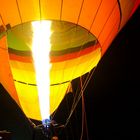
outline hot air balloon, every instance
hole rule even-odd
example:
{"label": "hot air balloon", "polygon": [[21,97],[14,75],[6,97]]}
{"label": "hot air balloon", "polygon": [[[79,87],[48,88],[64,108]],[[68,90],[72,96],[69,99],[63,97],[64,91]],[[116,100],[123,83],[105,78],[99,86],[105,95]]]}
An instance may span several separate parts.
{"label": "hot air balloon", "polygon": [[71,81],[76,78],[81,76],[91,71],[98,63],[115,37],[126,23],[137,8],[139,4],[139,0],[78,0],[74,1],[68,0],[0,0],[0,74],[0,81],[1,83],[27,116],[29,118],[37,120],[42,120],[49,119],[49,116],[56,110],[66,94],[71,88]]}

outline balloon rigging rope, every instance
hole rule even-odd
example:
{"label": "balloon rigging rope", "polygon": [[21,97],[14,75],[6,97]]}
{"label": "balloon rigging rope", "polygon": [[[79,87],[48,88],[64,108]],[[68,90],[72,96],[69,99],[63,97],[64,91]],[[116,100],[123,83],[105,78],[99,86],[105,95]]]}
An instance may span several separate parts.
{"label": "balloon rigging rope", "polygon": [[[72,110],[74,108],[75,104],[75,103],[77,100],[76,96],[74,95],[73,94],[74,100],[74,101],[72,105]],[[79,56],[83,46],[84,46],[84,42],[83,44],[80,49],[80,50],[77,55],[77,58]],[[86,41],[88,39],[89,35],[90,32],[88,32],[86,37]],[[72,72],[72,76],[73,75],[76,68],[77,67],[75,67]],[[78,65],[80,62],[79,63],[80,59],[79,58],[79,62],[78,60],[77,64],[74,65]],[[76,95],[78,94],[78,92],[77,94],[78,90],[77,88]],[[88,80],[88,77],[87,78]],[[72,82],[72,79],[71,80]],[[80,98],[81,98],[81,97],[80,96]]]}
{"label": "balloon rigging rope", "polygon": [[96,67],[95,67],[91,73],[90,71],[85,81],[83,86],[83,90],[81,91],[80,92],[78,97],[75,103],[74,102],[73,108],[72,108],[70,113],[68,117],[64,126],[65,128],[67,126],[74,111],[77,105],[81,98],[82,95],[82,91],[83,93],[86,88],[92,76],[95,71]]}
{"label": "balloon rigging rope", "polygon": [[[81,93],[81,90],[79,96],[78,97],[74,95],[73,96],[74,97],[74,100],[71,108],[71,111],[69,116],[68,119],[66,121],[65,127],[68,123],[81,97],[81,95],[80,94],[83,94]],[[83,86],[87,86],[86,82],[88,81],[89,73]],[[74,68],[74,70],[72,71],[73,75],[76,68]],[[81,51],[82,47],[81,48],[80,51],[79,50],[78,57]],[[78,89],[76,90],[76,95],[78,94]],[[88,37],[89,33],[88,33],[87,37]],[[79,63],[77,63],[77,66]],[[83,44],[84,45],[84,43]],[[78,62],[79,62],[79,61]],[[89,80],[90,80],[90,79]],[[71,81],[72,81],[72,80]],[[84,88],[85,89],[85,88]],[[77,117],[77,116],[76,117]]]}
{"label": "balloon rigging rope", "polygon": [[[83,136],[84,126],[85,114],[85,110],[84,101],[83,90],[81,89],[82,95],[82,127],[80,140],[82,140]],[[80,78],[81,87],[82,88],[82,84],[81,77]]]}
{"label": "balloon rigging rope", "polygon": [[82,127],[80,140],[82,140],[83,136],[84,126],[85,125],[86,132],[87,140],[89,140],[88,129],[87,125],[86,112],[85,108],[84,95],[82,81],[82,77],[80,77],[80,86],[81,84],[80,88],[81,86],[82,98]]}
{"label": "balloon rigging rope", "polygon": [[[72,135],[72,140],[75,140],[73,135],[73,131],[72,127],[71,127],[70,128],[70,133],[72,134],[71,137]],[[69,110],[68,99],[67,97],[66,99],[66,103],[68,111]],[[70,121],[69,124],[71,126],[71,123]],[[67,137],[67,139],[68,139],[68,138]]]}

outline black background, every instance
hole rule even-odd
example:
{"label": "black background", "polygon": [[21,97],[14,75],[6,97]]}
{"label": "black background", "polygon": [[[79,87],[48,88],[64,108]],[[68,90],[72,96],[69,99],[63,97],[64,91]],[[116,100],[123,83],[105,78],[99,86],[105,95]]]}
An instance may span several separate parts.
{"label": "black background", "polygon": [[128,136],[132,139],[140,139],[140,95],[139,97],[140,91],[140,53],[139,55],[140,47],[140,7],[116,38],[113,42],[111,46],[103,57],[98,66],[93,76],[93,80],[89,84],[87,90],[86,102],[87,106],[87,114],[90,114],[87,119],[89,124],[90,133],[91,137],[99,138],[99,136],[103,136],[105,140],[110,137],[114,139],[115,138],[120,138],[123,136]]}

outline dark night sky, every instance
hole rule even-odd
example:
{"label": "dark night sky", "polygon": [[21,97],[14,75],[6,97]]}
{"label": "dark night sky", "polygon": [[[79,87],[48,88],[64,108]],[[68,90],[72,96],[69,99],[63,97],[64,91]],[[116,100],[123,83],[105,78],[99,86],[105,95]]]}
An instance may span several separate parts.
{"label": "dark night sky", "polygon": [[89,84],[87,91],[90,95],[86,97],[87,99],[87,111],[88,117],[90,129],[90,134],[96,138],[99,138],[99,136],[104,136],[105,140],[109,137],[116,138],[120,136],[129,136],[135,139],[138,135],[140,138],[140,98],[139,93],[140,95],[139,83],[140,73],[139,75],[140,69],[140,60],[139,56],[140,40],[140,7],[135,14],[131,19],[126,25],[113,42],[111,46],[103,57],[98,66],[93,76],[93,80]]}
{"label": "dark night sky", "polygon": [[[111,137],[113,139],[119,139],[123,136],[127,136],[134,140],[139,136],[140,138],[140,100],[139,96],[140,92],[139,86],[140,70],[140,60],[139,56],[140,38],[140,7],[121,31],[116,38],[112,43],[110,47],[105,54],[98,65],[85,91],[85,102],[87,118],[89,137],[90,140],[94,140],[102,138],[103,139],[107,139]],[[4,94],[4,90],[0,86],[0,131],[5,129],[13,133],[14,140],[31,140],[32,132],[27,120],[19,108],[13,102],[8,95]],[[75,122],[77,125],[77,118]],[[75,138],[72,140],[76,140]],[[59,119],[59,113],[58,116]]]}

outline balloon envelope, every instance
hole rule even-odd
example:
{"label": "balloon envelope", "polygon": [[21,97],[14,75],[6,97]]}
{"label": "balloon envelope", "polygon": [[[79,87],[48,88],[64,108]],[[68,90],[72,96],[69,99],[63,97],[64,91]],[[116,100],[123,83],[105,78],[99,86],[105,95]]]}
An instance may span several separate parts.
{"label": "balloon envelope", "polygon": [[[49,72],[49,77],[45,77],[50,80],[49,88],[50,114],[56,110],[66,93],[66,92],[70,87],[70,81],[88,72],[96,66],[114,38],[120,30],[125,24],[133,13],[139,4],[139,0],[100,0],[79,0],[75,1],[67,0],[40,0],[42,1],[34,0],[4,0],[0,0],[0,66],[1,70],[0,75],[0,81],[13,98],[23,110],[27,117],[38,120],[41,120],[40,106],[38,88],[36,69],[34,64],[33,53],[32,55],[33,49],[35,31],[33,27],[34,22],[51,22],[50,30],[51,34],[49,37],[50,44],[49,61],[51,65]],[[43,36],[41,38],[44,38],[42,42],[46,40]],[[37,47],[41,49],[41,45]],[[47,62],[44,58],[44,63]],[[39,34],[37,38],[40,38]],[[47,47],[47,40],[46,43],[46,48]]]}

